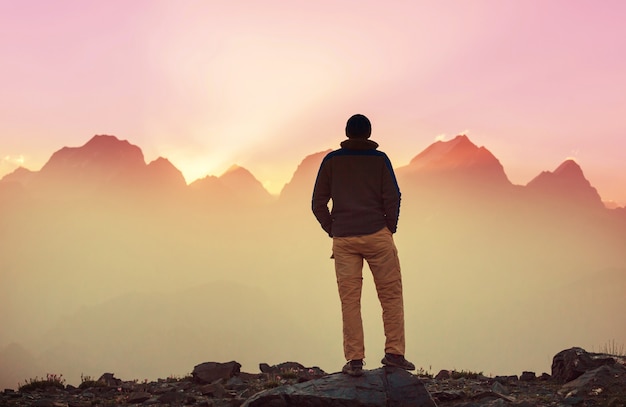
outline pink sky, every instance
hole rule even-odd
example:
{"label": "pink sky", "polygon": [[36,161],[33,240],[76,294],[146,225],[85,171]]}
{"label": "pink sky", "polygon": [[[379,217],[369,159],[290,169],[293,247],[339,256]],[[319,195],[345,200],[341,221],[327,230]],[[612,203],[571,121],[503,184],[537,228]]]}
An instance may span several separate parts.
{"label": "pink sky", "polygon": [[511,182],[524,185],[543,170],[554,170],[565,159],[573,156],[604,199],[626,204],[626,5],[624,1],[329,1],[171,1],[149,0],[117,1],[0,1],[0,177],[20,165],[38,171],[54,151],[64,146],[81,146],[95,134],[113,134],[143,148],[147,162],[163,155],[182,171],[189,182],[206,175],[218,175],[235,163],[250,169],[271,192],[278,192],[306,155],[338,146],[346,119],[355,112],[367,114],[373,122],[373,137],[399,168],[438,138],[449,139],[463,132],[476,144],[488,148],[501,162]]}

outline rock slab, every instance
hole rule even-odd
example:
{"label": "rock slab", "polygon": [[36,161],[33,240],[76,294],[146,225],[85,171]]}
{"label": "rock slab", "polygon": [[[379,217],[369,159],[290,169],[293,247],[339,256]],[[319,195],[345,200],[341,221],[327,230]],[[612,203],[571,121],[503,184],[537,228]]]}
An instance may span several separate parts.
{"label": "rock slab", "polygon": [[404,370],[397,368],[382,367],[378,369],[366,371],[362,377],[352,377],[338,372],[318,379],[292,385],[283,386],[258,393],[247,400],[241,407],[288,407],[292,406],[307,407],[434,407],[437,406],[422,382],[414,375]]}

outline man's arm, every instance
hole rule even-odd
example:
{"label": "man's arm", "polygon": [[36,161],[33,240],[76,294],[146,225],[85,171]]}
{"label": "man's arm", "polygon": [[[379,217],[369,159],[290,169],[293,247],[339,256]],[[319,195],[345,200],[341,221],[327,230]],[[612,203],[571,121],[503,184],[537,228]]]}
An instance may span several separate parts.
{"label": "man's arm", "polygon": [[332,218],[328,206],[331,196],[331,186],[329,170],[326,165],[326,161],[323,161],[318,172],[313,192],[312,201],[312,211],[323,229],[327,232],[330,237],[332,237]]}
{"label": "man's arm", "polygon": [[387,156],[385,156],[385,163],[387,171],[384,172],[383,179],[383,201],[385,212],[387,226],[392,233],[396,233],[399,216],[401,196],[399,188],[392,165]]}

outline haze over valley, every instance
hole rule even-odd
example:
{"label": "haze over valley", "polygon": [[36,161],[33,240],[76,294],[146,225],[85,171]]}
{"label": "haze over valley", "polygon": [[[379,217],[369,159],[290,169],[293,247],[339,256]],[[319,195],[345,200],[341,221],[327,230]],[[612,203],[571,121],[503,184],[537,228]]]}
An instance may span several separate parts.
{"label": "haze over valley", "polygon": [[[235,165],[220,176],[208,176],[187,184],[180,171],[163,157],[146,164],[141,148],[115,136],[98,135],[79,147],[65,147],[55,152],[39,171],[20,168],[0,179],[0,386],[15,388],[19,381],[49,373],[62,373],[69,383],[78,384],[82,373],[96,378],[105,371],[127,380],[187,375],[190,366],[207,361],[239,361],[244,371],[257,371],[259,363],[295,361],[330,372],[339,370],[342,364],[340,307],[330,252],[331,242],[310,212],[310,197],[317,170],[326,150],[305,156],[278,197],[269,194],[249,170]],[[626,208],[607,208],[580,166],[570,159],[542,172],[525,185],[511,184],[501,163],[486,147],[476,146],[467,136],[458,136],[452,140],[436,142],[416,154],[409,164],[395,168],[402,195],[399,229],[395,237],[402,265],[407,325],[407,357],[426,370],[467,369],[492,374],[519,374],[523,369],[549,373],[549,361],[556,352],[574,345],[596,350],[609,341],[626,342],[626,250]],[[366,266],[363,302],[368,367],[376,368],[383,351],[382,323],[372,279]]]}

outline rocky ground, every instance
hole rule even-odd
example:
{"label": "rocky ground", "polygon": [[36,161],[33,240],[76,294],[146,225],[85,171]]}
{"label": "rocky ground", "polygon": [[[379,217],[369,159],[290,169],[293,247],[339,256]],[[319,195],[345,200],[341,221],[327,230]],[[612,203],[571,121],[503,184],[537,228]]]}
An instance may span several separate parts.
{"label": "rocky ground", "polygon": [[[85,380],[77,387],[62,384],[56,377],[31,383],[16,390],[7,389],[0,393],[0,406],[75,407],[143,405],[141,406],[187,406],[208,407],[237,406],[271,406],[275,407],[296,405],[317,406],[406,406],[462,406],[467,407],[490,406],[581,406],[601,406],[626,407],[626,358],[588,353],[577,347],[559,353],[553,359],[552,374],[537,376],[532,372],[524,372],[518,376],[487,377],[467,372],[442,371],[434,377],[409,375],[416,384],[425,388],[431,396],[429,400],[406,403],[396,401],[406,393],[406,389],[395,389],[384,379],[385,388],[377,389],[375,381],[349,377],[340,373],[333,373],[333,388],[327,397],[318,394],[324,386],[314,384],[329,378],[329,374],[315,367],[307,368],[297,363],[289,362],[273,366],[261,364],[259,373],[240,372],[238,362],[221,363],[209,362],[196,366],[189,377],[162,379],[152,382],[124,381],[107,372],[97,380]],[[305,384],[316,388],[317,394],[296,399],[288,396],[276,400],[276,394],[294,394]],[[384,404],[362,402],[367,386],[388,398]],[[337,387],[343,387],[348,395],[345,399],[337,400]],[[263,393],[274,393],[274,398],[263,399]],[[350,398],[361,391],[361,397]],[[383,369],[374,369],[384,373]]]}

